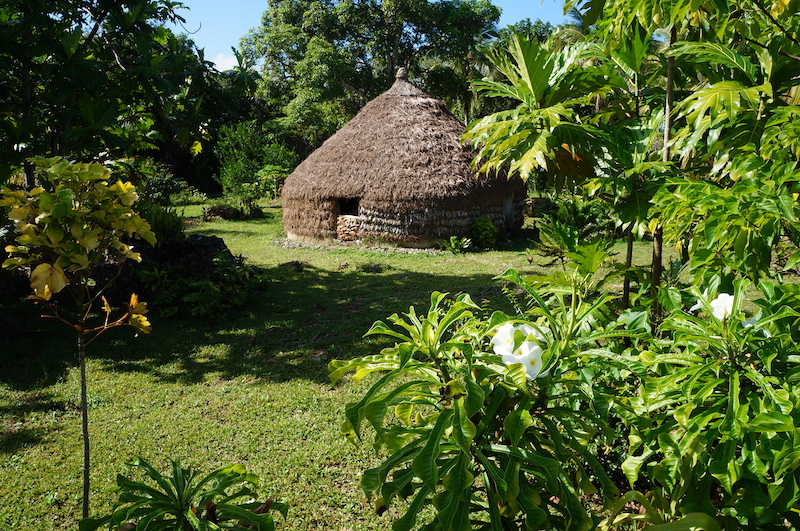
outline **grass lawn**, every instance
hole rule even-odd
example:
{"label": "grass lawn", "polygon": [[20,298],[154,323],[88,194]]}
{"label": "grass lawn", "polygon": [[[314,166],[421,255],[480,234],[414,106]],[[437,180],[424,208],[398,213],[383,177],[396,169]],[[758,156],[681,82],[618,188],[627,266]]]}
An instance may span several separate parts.
{"label": "grass lawn", "polygon": [[[92,468],[92,515],[107,514],[116,498],[111,491],[117,474],[129,472],[126,463],[138,454],[164,471],[172,457],[207,472],[224,465],[242,463],[261,477],[263,495],[276,497],[291,504],[286,530],[389,530],[391,519],[375,516],[359,488],[359,473],[377,461],[367,440],[360,449],[348,444],[339,433],[344,406],[361,392],[350,382],[331,388],[325,368],[329,360],[378,353],[384,342],[360,338],[375,320],[407,310],[409,305],[427,306],[431,291],[466,292],[489,308],[511,311],[493,277],[511,266],[526,272],[542,272],[549,259],[539,258],[529,265],[523,254],[531,232],[523,231],[505,250],[461,255],[444,252],[365,249],[356,247],[327,248],[284,244],[278,206],[271,206],[262,220],[231,222],[192,222],[190,232],[221,236],[234,253],[265,269],[270,282],[243,309],[207,323],[180,317],[166,319],[151,311],[152,334],[134,338],[131,329],[115,329],[90,346],[88,363]],[[75,529],[80,512],[82,454],[80,432],[78,372],[74,360],[74,337],[65,325],[38,318],[32,303],[0,302],[0,529]],[[650,254],[643,242],[636,262],[645,264]],[[299,269],[287,262],[303,262]]]}

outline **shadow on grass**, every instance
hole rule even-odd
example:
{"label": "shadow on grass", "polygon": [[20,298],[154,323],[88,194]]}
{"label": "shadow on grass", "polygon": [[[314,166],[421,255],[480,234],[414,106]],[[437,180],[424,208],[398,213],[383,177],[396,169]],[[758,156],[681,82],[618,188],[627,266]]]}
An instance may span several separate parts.
{"label": "shadow on grass", "polygon": [[37,444],[43,441],[48,431],[40,426],[35,427],[25,426],[25,418],[33,413],[55,413],[67,411],[68,405],[62,401],[56,400],[50,393],[34,392],[25,394],[15,402],[0,406],[0,417],[3,421],[4,426],[0,432],[0,453],[11,454],[16,453],[19,449]]}
{"label": "shadow on grass", "polygon": [[[104,361],[107,371],[148,373],[163,381],[191,384],[210,378],[232,379],[243,376],[274,381],[284,381],[301,378],[326,384],[328,361],[377,354],[392,342],[387,338],[362,338],[376,320],[383,320],[394,313],[404,313],[412,304],[420,311],[428,308],[432,291],[438,290],[452,293],[469,293],[476,302],[490,301],[490,307],[510,310],[501,306],[505,298],[491,275],[434,275],[380,267],[372,273],[351,268],[330,271],[303,265],[298,269],[288,264],[265,270],[266,284],[246,305],[211,322],[187,317],[162,318],[155,307],[148,315],[153,325],[153,333],[134,338],[132,329],[124,327],[109,331],[87,348],[87,357]],[[74,365],[74,333],[65,326],[40,319],[41,333],[17,338],[12,352],[5,351],[0,357],[0,381],[18,390],[42,388],[52,384]],[[179,311],[188,315],[188,307]]]}
{"label": "shadow on grass", "polygon": [[14,454],[21,449],[38,444],[43,441],[44,435],[43,430],[36,428],[23,428],[18,430],[5,431],[0,434],[0,454]]}
{"label": "shadow on grass", "polygon": [[120,355],[104,356],[109,362],[108,369],[114,371],[138,371],[154,374],[157,378],[182,383],[199,383],[209,376],[228,379],[244,376],[280,381],[303,378],[327,384],[327,363],[333,359],[344,359],[379,353],[382,348],[392,343],[388,338],[362,338],[374,322],[395,313],[406,312],[411,304],[422,310],[428,308],[431,290],[446,289],[451,293],[467,292],[478,303],[487,298],[495,303],[504,297],[490,275],[460,276],[437,276],[392,269],[376,273],[353,271],[328,271],[305,266],[299,271],[288,265],[268,270],[267,276],[270,280],[262,292],[255,294],[245,307],[214,323],[203,323],[188,319],[159,320],[154,310],[152,319],[154,331],[151,335],[127,342],[129,354],[113,348]]}
{"label": "shadow on grass", "polygon": [[21,300],[17,302],[5,301],[0,306],[0,314],[13,315],[14,328],[6,327],[0,337],[0,382],[7,384],[15,390],[22,391],[45,388],[56,383],[76,360],[75,354],[76,338],[73,331],[64,325],[51,319],[43,319],[39,310],[31,301]]}
{"label": "shadow on grass", "polygon": [[65,402],[56,399],[49,393],[36,392],[27,395],[12,404],[8,404],[0,406],[0,417],[12,416],[22,418],[31,413],[52,412],[64,412],[68,410],[68,406]]}

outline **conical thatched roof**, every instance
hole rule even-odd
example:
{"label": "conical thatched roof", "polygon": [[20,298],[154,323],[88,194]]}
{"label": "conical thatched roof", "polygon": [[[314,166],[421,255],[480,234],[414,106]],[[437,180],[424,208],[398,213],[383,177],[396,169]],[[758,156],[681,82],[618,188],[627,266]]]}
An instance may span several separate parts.
{"label": "conical thatched roof", "polygon": [[[482,177],[478,179],[469,165],[475,154],[459,140],[465,128],[447,109],[444,103],[431,97],[407,80],[405,69],[401,69],[393,85],[388,91],[366,104],[359,113],[297,167],[287,179],[283,188],[284,220],[288,235],[327,237],[317,230],[330,232],[332,228],[330,216],[315,221],[311,208],[328,208],[339,198],[358,198],[363,209],[372,213],[393,211],[398,216],[417,210],[442,210],[473,212],[477,204],[497,203],[514,191],[520,192],[522,181]],[[447,235],[447,231],[439,230],[423,235],[417,229],[416,239],[426,236],[435,238]],[[458,234],[464,230],[450,230],[449,234]],[[396,240],[403,240],[398,230]],[[304,225],[319,225],[313,228]]]}

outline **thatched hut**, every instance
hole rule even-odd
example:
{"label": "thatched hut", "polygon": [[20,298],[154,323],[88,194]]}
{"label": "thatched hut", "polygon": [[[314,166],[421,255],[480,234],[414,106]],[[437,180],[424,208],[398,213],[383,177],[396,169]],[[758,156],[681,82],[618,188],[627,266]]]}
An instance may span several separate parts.
{"label": "thatched hut", "polygon": [[296,168],[286,181],[282,193],[285,232],[289,238],[302,241],[363,240],[403,246],[429,246],[453,236],[469,236],[476,216],[488,216],[503,232],[521,227],[525,190],[522,180],[487,176],[478,177],[469,165],[475,153],[459,139],[465,127],[447,109],[444,103],[433,98],[408,81],[404,68],[399,70],[395,83],[389,90],[365,105],[359,113]]}

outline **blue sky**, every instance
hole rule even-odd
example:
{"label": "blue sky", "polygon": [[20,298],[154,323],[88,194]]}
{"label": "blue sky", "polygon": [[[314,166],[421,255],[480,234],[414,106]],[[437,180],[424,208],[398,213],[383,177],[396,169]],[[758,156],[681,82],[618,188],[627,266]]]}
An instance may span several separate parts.
{"label": "blue sky", "polygon": [[[205,49],[205,58],[216,63],[218,69],[223,70],[231,67],[236,63],[230,48],[238,46],[238,41],[250,29],[259,25],[261,16],[267,7],[267,0],[181,0],[188,9],[179,10],[179,14],[186,19],[186,24],[175,29],[180,33],[188,33],[199,47]],[[501,26],[512,24],[527,17],[533,20],[540,19],[556,25],[564,21],[563,10],[563,0],[531,0],[493,0],[493,3],[502,9]]]}

